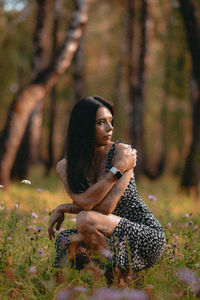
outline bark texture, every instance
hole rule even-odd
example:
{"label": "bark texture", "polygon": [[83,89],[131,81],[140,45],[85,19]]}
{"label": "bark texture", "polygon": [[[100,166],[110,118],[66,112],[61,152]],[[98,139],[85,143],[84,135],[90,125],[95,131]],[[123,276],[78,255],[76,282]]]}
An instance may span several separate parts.
{"label": "bark texture", "polygon": [[185,27],[189,50],[191,54],[192,62],[193,73],[193,77],[196,83],[197,91],[196,95],[192,100],[192,112],[193,110],[192,118],[193,122],[192,133],[192,141],[187,159],[186,160],[185,168],[182,179],[182,186],[186,187],[190,187],[194,186],[200,193],[200,120],[199,122],[200,114],[200,29],[195,12],[194,3],[190,0],[179,0],[180,4],[181,12],[183,19]]}
{"label": "bark texture", "polygon": [[90,0],[78,0],[77,4],[64,40],[59,50],[48,67],[43,71],[39,72],[33,80],[25,87],[19,91],[11,106],[5,126],[1,136],[0,142],[1,146],[0,153],[0,183],[6,186],[9,184],[11,171],[17,151],[18,149],[24,133],[31,113],[36,106],[44,97],[47,93],[55,84],[59,80],[60,75],[64,73],[70,64],[77,49],[79,40],[82,35],[84,27],[88,19],[88,11],[90,4]]}

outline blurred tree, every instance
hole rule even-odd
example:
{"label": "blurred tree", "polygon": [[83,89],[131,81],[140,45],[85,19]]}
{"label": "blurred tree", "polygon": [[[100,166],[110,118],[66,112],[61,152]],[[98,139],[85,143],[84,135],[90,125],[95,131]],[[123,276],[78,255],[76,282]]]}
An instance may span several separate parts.
{"label": "blurred tree", "polygon": [[74,75],[73,73],[74,80],[74,84],[72,100],[72,104],[74,104],[78,102],[85,94],[85,83],[84,64],[84,33],[81,38],[79,43],[78,48],[74,57]]}
{"label": "blurred tree", "polygon": [[[39,102],[31,113],[24,135],[17,153],[14,165],[12,171],[12,176],[20,179],[27,178],[31,164],[35,162],[39,159],[40,149],[40,143],[42,127],[43,111],[43,101]],[[33,54],[31,74],[31,79],[33,79],[36,75],[47,67],[49,59],[49,35],[50,31],[51,9],[51,1],[47,0],[37,0],[37,11],[35,32],[33,38]]]}
{"label": "blurred tree", "polygon": [[129,72],[128,76],[129,86],[129,97],[132,108],[130,126],[132,142],[133,146],[137,149],[138,153],[137,159],[136,174],[138,176],[142,173],[144,166],[145,157],[144,144],[144,96],[145,74],[145,66],[147,34],[147,27],[148,7],[147,0],[142,0],[141,2],[140,29],[140,34],[139,57],[135,56],[136,41],[135,41],[133,32],[134,24],[134,18],[135,10],[134,1],[127,0],[127,6],[129,22],[128,27],[128,31],[129,59]]}
{"label": "blurred tree", "polygon": [[200,29],[195,12],[195,7],[192,0],[179,0],[181,11],[182,16],[185,27],[189,50],[191,54],[192,62],[193,76],[195,83],[195,93],[193,93],[192,102],[192,118],[193,122],[192,133],[192,140],[189,153],[186,161],[185,168],[182,179],[182,186],[186,187],[190,187],[194,186],[200,193],[200,123],[199,119],[200,115]]}
{"label": "blurred tree", "polygon": [[0,183],[6,186],[9,184],[11,171],[16,155],[18,149],[28,122],[30,114],[36,106],[44,97],[47,93],[55,84],[58,80],[61,74],[63,74],[70,64],[74,54],[77,49],[79,40],[82,35],[84,27],[88,19],[88,11],[90,4],[90,0],[76,0],[76,7],[64,40],[59,50],[46,69],[38,73],[34,79],[25,87],[18,92],[10,108],[5,126],[0,139],[1,148],[0,151]]}
{"label": "blurred tree", "polygon": [[[49,126],[48,147],[48,155],[46,163],[46,175],[48,174],[53,166],[55,161],[54,140],[54,135],[55,121],[56,113],[57,93],[57,89],[56,84],[54,87],[53,85],[50,95],[50,99],[49,120]],[[58,46],[58,39],[59,21],[63,4],[63,0],[55,0],[54,5],[54,20],[52,38],[52,55],[53,57],[56,53]]]}

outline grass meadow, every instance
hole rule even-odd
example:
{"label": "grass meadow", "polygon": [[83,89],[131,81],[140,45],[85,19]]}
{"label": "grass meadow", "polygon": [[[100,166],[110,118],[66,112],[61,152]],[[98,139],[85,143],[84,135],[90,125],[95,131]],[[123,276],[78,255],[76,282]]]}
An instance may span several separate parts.
{"label": "grass meadow", "polygon": [[[139,300],[148,299],[152,300],[191,299],[198,299],[200,293],[200,203],[191,196],[180,191],[178,180],[166,177],[154,182],[142,179],[138,185],[139,192],[143,200],[153,212],[165,228],[167,243],[162,257],[157,264],[146,270],[140,271],[137,280],[130,276],[128,281],[120,280],[116,272],[112,286],[108,286],[103,272],[96,264],[91,263],[81,270],[73,268],[64,268],[59,272],[53,268],[55,253],[54,242],[49,240],[47,233],[49,213],[56,205],[70,201],[64,190],[63,186],[56,174],[52,173],[48,178],[43,177],[41,169],[35,168],[29,179],[32,184],[27,184],[19,182],[12,183],[8,191],[5,191],[3,187],[0,188],[0,300],[9,299],[56,299],[60,300],[69,299],[131,299]],[[75,215],[66,214],[62,228],[75,228]]]}

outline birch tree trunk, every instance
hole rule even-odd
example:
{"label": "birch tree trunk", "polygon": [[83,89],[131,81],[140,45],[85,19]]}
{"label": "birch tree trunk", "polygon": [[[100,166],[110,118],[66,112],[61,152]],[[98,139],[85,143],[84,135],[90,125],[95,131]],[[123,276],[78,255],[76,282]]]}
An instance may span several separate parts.
{"label": "birch tree trunk", "polygon": [[28,85],[19,91],[10,108],[5,126],[1,136],[0,143],[1,147],[0,152],[0,183],[6,186],[9,184],[11,171],[17,151],[23,136],[31,112],[36,106],[52,88],[58,80],[60,76],[64,73],[69,66],[77,49],[79,40],[82,35],[85,25],[88,19],[88,12],[90,4],[90,0],[77,0],[77,4],[66,34],[66,36],[61,47],[47,68],[39,73]]}
{"label": "birch tree trunk", "polygon": [[[40,151],[40,144],[42,127],[43,113],[43,101],[40,101],[31,113],[24,135],[17,153],[14,165],[12,169],[12,176],[21,179],[27,178],[31,164],[35,162],[39,159]],[[37,0],[37,11],[35,32],[34,34],[32,67],[31,76],[32,79],[41,71],[48,65],[49,57],[49,44],[50,22],[51,16],[50,12],[51,8],[51,1],[47,0]]]}
{"label": "birch tree trunk", "polygon": [[195,13],[195,9],[193,4],[191,0],[179,0],[181,12],[185,27],[188,46],[192,59],[193,77],[196,83],[196,87],[197,91],[196,96],[192,100],[192,112],[193,110],[192,119],[193,123],[192,132],[192,140],[188,156],[187,157],[181,185],[185,187],[194,187],[200,194],[200,123],[199,119],[200,115],[200,28]]}

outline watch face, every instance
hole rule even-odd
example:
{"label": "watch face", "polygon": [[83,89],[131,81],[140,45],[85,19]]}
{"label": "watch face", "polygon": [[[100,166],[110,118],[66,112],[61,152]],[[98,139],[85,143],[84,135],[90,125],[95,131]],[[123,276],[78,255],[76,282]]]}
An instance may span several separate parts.
{"label": "watch face", "polygon": [[123,176],[122,175],[120,171],[117,171],[115,175],[117,179],[119,179]]}

